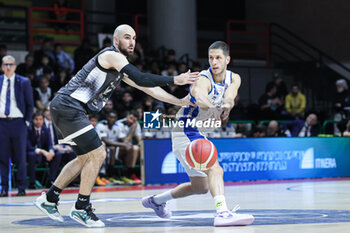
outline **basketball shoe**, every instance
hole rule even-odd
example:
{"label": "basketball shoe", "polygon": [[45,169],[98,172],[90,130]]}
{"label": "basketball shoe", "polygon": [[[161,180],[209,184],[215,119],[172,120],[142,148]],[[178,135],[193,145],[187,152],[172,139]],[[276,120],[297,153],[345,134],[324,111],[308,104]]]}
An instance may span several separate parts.
{"label": "basketball shoe", "polygon": [[74,204],[70,212],[70,218],[79,223],[87,227],[92,228],[101,228],[105,227],[105,224],[93,213],[94,209],[92,208],[91,203],[83,209],[76,209]]}
{"label": "basketball shoe", "polygon": [[153,195],[145,197],[142,200],[142,205],[146,208],[150,208],[154,210],[157,215],[161,218],[171,218],[172,214],[171,210],[168,209],[167,204],[168,203],[164,203],[159,205],[154,202],[154,196],[156,195]]}
{"label": "basketball shoe", "polygon": [[254,219],[253,215],[247,214],[239,214],[235,213],[240,207],[237,205],[233,210],[229,210],[217,213],[214,218],[214,226],[218,226],[216,227],[223,226],[241,226],[248,225],[252,223],[253,223]]}
{"label": "basketball shoe", "polygon": [[40,196],[33,202],[36,207],[44,213],[51,219],[61,223],[65,221],[64,220],[62,216],[60,214],[57,208],[58,204],[56,203],[49,202],[47,201],[47,197],[45,192],[42,192],[41,196]]}

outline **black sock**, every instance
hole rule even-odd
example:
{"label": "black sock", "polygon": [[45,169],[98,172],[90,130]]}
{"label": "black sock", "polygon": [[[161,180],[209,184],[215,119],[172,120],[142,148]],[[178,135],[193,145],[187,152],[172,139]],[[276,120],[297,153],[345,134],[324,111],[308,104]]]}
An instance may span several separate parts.
{"label": "black sock", "polygon": [[62,189],[60,189],[57,187],[53,185],[52,185],[47,193],[46,192],[47,197],[47,201],[52,202],[53,202],[57,203],[59,200],[59,196],[62,191]]}
{"label": "black sock", "polygon": [[78,209],[84,209],[90,202],[90,195],[86,196],[79,193],[77,201],[75,205],[75,208]]}

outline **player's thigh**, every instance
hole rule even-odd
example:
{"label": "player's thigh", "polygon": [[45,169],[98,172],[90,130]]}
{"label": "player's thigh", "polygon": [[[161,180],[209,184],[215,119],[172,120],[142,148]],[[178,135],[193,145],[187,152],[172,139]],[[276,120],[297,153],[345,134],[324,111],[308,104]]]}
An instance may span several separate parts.
{"label": "player's thigh", "polygon": [[191,141],[184,133],[183,135],[179,134],[173,134],[172,139],[172,146],[173,152],[176,157],[180,162],[184,168],[189,177],[207,177],[207,176],[204,172],[197,170],[193,169],[188,163],[186,159],[186,150],[187,146],[191,143]]}

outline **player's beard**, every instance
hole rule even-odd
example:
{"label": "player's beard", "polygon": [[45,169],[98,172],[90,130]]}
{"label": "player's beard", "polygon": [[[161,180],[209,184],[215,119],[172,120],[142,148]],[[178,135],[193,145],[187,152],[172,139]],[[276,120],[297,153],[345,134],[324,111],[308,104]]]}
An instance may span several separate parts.
{"label": "player's beard", "polygon": [[133,50],[132,52],[130,52],[126,49],[121,48],[121,46],[118,46],[118,48],[119,52],[120,52],[127,57],[128,57],[133,54]]}

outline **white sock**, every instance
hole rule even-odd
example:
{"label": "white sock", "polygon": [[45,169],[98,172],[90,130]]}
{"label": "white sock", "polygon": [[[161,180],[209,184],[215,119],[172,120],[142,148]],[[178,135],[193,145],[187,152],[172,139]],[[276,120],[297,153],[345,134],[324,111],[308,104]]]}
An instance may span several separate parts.
{"label": "white sock", "polygon": [[218,195],[214,197],[215,205],[217,213],[221,212],[229,210],[228,209],[226,203],[225,196],[223,195]]}
{"label": "white sock", "polygon": [[173,190],[168,190],[170,191],[167,191],[163,193],[158,194],[154,196],[154,202],[159,205],[165,203],[169,200],[173,199],[172,194],[171,196],[171,191]]}

